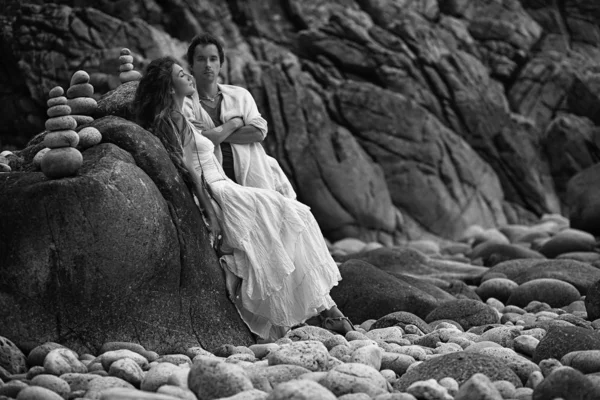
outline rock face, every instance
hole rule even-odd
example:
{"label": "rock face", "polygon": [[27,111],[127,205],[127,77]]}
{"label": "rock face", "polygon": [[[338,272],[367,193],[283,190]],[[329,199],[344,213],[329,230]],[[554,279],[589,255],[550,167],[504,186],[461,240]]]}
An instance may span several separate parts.
{"label": "rock face", "polygon": [[10,335],[22,346],[50,341],[60,342],[74,348],[94,352],[106,341],[134,341],[154,350],[177,352],[192,346],[211,346],[225,342],[249,343],[253,340],[225,294],[225,283],[208,240],[198,208],[158,139],[135,124],[116,117],[105,117],[91,124],[102,133],[104,143],[84,151],[84,164],[77,177],[51,182],[40,173],[23,172],[4,174],[0,177],[0,273],[8,284],[2,286],[0,335]]}
{"label": "rock face", "polygon": [[[1,39],[5,54],[0,65],[5,73],[0,79],[0,104],[5,111],[0,119],[0,146],[23,146],[42,126],[44,95],[52,85],[67,85],[70,73],[80,67],[89,72],[96,99],[118,86],[118,54],[127,45],[140,72],[149,60],[167,54],[182,58],[186,43],[196,34],[209,30],[224,40],[227,57],[222,82],[245,86],[251,91],[271,130],[264,145],[291,178],[300,200],[310,205],[326,236],[333,241],[349,236],[391,245],[406,239],[454,237],[472,223],[485,227],[528,222],[537,214],[563,211],[570,191],[567,181],[574,175],[600,161],[596,136],[600,103],[597,68],[598,38],[597,4],[591,1],[566,1],[563,7],[540,1],[454,1],[393,3],[371,0],[258,2],[204,0],[184,3],[172,0],[158,2],[134,1],[116,6],[110,2],[78,1],[75,9],[71,0],[56,0],[57,4],[25,5],[9,0]],[[128,108],[105,104],[102,113],[127,116]],[[68,51],[50,45],[56,42],[69,43]],[[110,97],[127,97],[126,89]]]}

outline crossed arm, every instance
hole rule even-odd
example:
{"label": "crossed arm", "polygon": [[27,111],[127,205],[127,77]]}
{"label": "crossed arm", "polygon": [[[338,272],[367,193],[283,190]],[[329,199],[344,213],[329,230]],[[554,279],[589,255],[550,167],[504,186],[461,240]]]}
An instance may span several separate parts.
{"label": "crossed arm", "polygon": [[237,117],[228,121],[219,127],[208,129],[206,125],[199,121],[191,121],[195,126],[202,130],[202,134],[210,140],[216,145],[218,145],[223,142],[235,144],[246,144],[260,142],[264,139],[263,133],[257,128],[255,126],[249,125],[244,126],[243,118]]}

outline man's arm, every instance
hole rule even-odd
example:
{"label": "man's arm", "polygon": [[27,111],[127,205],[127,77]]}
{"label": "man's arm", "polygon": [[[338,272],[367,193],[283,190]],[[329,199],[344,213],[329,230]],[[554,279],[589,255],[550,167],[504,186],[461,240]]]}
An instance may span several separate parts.
{"label": "man's arm", "polygon": [[262,142],[264,140],[265,136],[261,130],[256,127],[252,125],[246,125],[236,130],[223,141],[224,142],[235,144],[246,144],[258,142]]}
{"label": "man's arm", "polygon": [[202,130],[202,134],[210,140],[212,141],[215,146],[218,145],[232,135],[237,130],[243,127],[243,122],[241,118],[237,117],[232,119],[220,126],[215,128],[207,129],[203,123],[194,120],[189,121],[197,127]]}

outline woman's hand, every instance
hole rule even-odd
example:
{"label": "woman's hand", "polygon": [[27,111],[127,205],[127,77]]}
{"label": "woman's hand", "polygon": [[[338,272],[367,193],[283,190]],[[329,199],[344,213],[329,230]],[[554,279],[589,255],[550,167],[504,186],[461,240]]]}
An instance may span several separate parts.
{"label": "woman's hand", "polygon": [[207,125],[204,122],[193,119],[188,120],[198,129],[201,131],[204,131],[209,129]]}
{"label": "woman's hand", "polygon": [[208,228],[212,235],[213,235],[214,239],[213,247],[218,251],[220,248],[223,242],[223,235],[222,230],[220,224],[217,219],[214,215],[209,218],[209,224]]}

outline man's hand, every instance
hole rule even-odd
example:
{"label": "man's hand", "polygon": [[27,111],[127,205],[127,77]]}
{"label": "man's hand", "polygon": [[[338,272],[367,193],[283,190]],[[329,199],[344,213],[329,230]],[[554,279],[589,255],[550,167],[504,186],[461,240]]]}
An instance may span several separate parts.
{"label": "man's hand", "polygon": [[235,117],[226,122],[230,122],[234,124],[236,130],[244,126],[244,122],[242,118],[240,117]]}

